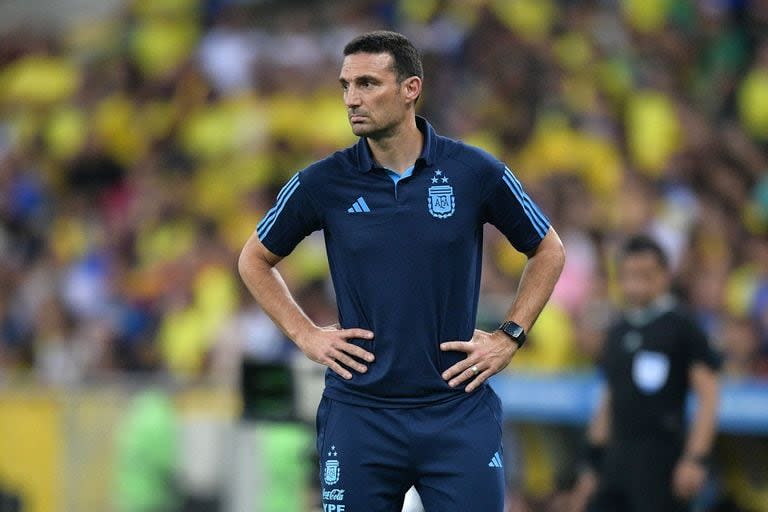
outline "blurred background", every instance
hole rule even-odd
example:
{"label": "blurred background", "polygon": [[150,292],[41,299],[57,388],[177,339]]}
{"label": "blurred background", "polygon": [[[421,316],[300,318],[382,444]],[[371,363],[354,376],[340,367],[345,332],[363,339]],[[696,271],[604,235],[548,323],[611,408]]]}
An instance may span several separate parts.
{"label": "blurred background", "polygon": [[[567,248],[568,262],[554,295],[523,350],[496,383],[508,421],[505,434],[510,512],[556,510],[573,480],[584,427],[595,400],[594,358],[615,311],[614,252],[626,235],[646,231],[662,242],[673,262],[676,291],[726,358],[721,423],[711,481],[697,503],[700,511],[768,511],[768,0],[1,0],[0,5],[0,512],[163,511],[304,512],[319,510],[312,417],[322,389],[322,369],[306,361],[257,308],[235,272],[238,252],[286,179],[312,161],[352,142],[337,80],[343,44],[362,31],[385,27],[406,33],[424,53],[426,80],[420,111],[442,133],[483,147],[508,162],[555,224]],[[300,303],[317,323],[335,323],[336,310],[320,233],[308,238],[280,267]],[[513,297],[524,261],[494,229],[487,230],[479,327],[495,327]]]}

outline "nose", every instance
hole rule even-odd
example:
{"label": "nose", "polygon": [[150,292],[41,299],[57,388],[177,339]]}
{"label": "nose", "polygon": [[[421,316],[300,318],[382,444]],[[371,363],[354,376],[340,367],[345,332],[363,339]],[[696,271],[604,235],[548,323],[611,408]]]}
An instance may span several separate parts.
{"label": "nose", "polygon": [[356,89],[352,84],[344,91],[344,100],[346,107],[351,109],[359,107],[361,105],[361,101],[360,96]]}

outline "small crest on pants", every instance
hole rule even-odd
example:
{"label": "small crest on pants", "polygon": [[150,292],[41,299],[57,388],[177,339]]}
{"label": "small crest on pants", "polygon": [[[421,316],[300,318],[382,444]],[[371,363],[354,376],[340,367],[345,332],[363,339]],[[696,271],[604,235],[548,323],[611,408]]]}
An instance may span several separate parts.
{"label": "small crest on pants", "polygon": [[[328,485],[336,484],[340,478],[341,469],[338,459],[334,458],[335,459],[328,459],[325,461],[323,477],[324,482]],[[336,457],[338,454],[334,445],[332,446],[328,454],[329,457]]]}

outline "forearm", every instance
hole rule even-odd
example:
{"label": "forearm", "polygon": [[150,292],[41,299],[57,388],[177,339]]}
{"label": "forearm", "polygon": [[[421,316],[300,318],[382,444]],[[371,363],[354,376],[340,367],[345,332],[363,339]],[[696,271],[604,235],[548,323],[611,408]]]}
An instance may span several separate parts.
{"label": "forearm", "polygon": [[263,310],[286,335],[298,345],[306,333],[318,328],[296,302],[289,290],[283,278],[273,264],[258,256],[253,248],[247,245],[239,259],[238,268],[241,277],[254,298]]}
{"label": "forearm", "polygon": [[603,388],[600,400],[588,427],[582,463],[584,472],[592,474],[592,479],[601,472],[606,449],[610,434],[611,415],[610,408],[610,390]]}
{"label": "forearm", "polygon": [[716,430],[716,405],[712,404],[711,405],[699,404],[695,416],[693,424],[688,436],[686,444],[685,453],[691,456],[705,456],[710,454],[714,439]]}
{"label": "forearm", "polygon": [[534,254],[530,256],[522,274],[516,297],[506,318],[517,323],[527,331],[530,330],[549,299],[560,275],[565,261],[565,255],[561,241],[554,229],[550,230],[542,241]]}
{"label": "forearm", "polygon": [[701,373],[698,384],[694,386],[697,397],[697,405],[692,424],[686,441],[685,454],[694,457],[710,455],[717,429],[717,417],[719,385],[716,375],[709,369],[701,368],[697,370]]}
{"label": "forearm", "polygon": [[610,393],[607,389],[604,389],[600,402],[589,426],[587,436],[588,440],[591,444],[603,446],[608,442],[610,435],[611,423],[610,400],[611,400]]}

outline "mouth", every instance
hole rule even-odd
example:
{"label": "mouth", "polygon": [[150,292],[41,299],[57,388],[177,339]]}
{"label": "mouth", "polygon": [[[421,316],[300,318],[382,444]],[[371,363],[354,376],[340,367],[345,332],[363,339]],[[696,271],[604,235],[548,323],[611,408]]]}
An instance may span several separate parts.
{"label": "mouth", "polygon": [[358,123],[363,122],[366,118],[367,117],[359,114],[353,114],[349,116],[349,119],[351,123]]}

